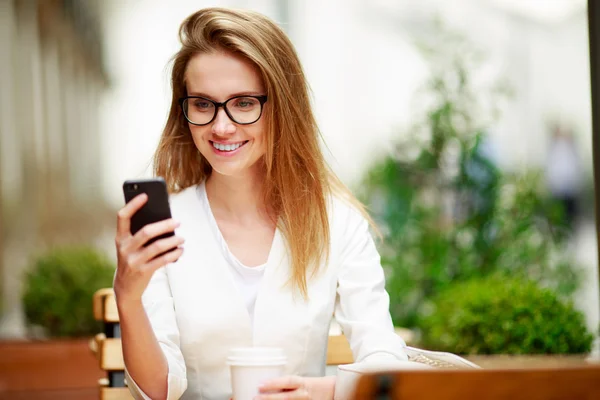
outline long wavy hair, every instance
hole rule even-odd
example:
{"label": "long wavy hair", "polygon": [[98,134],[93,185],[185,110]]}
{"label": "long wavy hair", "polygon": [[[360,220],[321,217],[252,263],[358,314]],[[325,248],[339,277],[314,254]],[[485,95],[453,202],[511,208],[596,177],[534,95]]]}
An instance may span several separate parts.
{"label": "long wavy hair", "polygon": [[298,57],[292,44],[284,32],[270,19],[256,12],[218,8],[205,8],[191,15],[180,25],[179,36],[182,48],[174,55],[171,82],[173,91],[169,115],[154,158],[155,174],[164,178],[170,191],[174,193],[201,182],[211,174],[211,166],[195,147],[188,125],[177,100],[186,96],[185,74],[189,59],[198,54],[223,51],[244,57],[256,66],[264,82],[269,106],[265,108],[266,142],[264,192],[264,202],[285,238],[292,265],[291,283],[306,299],[307,295],[307,280],[317,273],[322,262],[329,260],[330,232],[328,213],[328,198],[332,195],[342,198],[353,205],[368,218],[363,206],[340,181],[327,165],[320,148],[320,134],[311,108],[308,85]]}

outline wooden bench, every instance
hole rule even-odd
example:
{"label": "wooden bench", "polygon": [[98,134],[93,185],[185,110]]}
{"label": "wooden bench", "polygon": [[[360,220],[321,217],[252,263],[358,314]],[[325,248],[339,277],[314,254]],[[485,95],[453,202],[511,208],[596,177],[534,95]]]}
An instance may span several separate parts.
{"label": "wooden bench", "polygon": [[[95,319],[103,322],[104,331],[96,336],[91,344],[91,348],[96,354],[99,361],[100,368],[107,372],[107,378],[100,380],[100,400],[133,400],[124,382],[124,364],[120,337],[119,318],[113,290],[108,288],[96,292],[93,299],[93,308]],[[327,354],[327,365],[333,365],[348,364],[353,362],[353,356],[347,339],[343,335],[329,336]]]}
{"label": "wooden bench", "polygon": [[95,319],[103,322],[103,333],[99,333],[91,344],[91,348],[95,352],[99,362],[100,368],[107,372],[107,377],[99,381],[99,396],[100,400],[132,400],[133,398],[125,384],[124,373],[124,364],[121,345],[119,319],[117,308],[112,288],[105,288],[97,291],[93,298],[93,310]]}

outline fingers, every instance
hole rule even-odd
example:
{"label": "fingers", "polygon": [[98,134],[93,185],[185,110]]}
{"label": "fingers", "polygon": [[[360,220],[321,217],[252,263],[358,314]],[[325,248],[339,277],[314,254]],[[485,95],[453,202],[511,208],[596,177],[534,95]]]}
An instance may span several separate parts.
{"label": "fingers", "polygon": [[146,265],[146,267],[149,273],[154,273],[158,269],[166,265],[177,261],[183,252],[183,248],[177,248],[161,256],[154,259]]}
{"label": "fingers", "polygon": [[136,233],[133,237],[129,246],[132,249],[136,249],[140,248],[150,240],[156,237],[166,233],[173,232],[178,226],[179,228],[179,223],[172,219],[169,219],[146,225]]}
{"label": "fingers", "polygon": [[117,238],[124,238],[130,236],[130,221],[132,216],[147,202],[148,198],[146,194],[143,193],[133,198],[130,202],[129,202],[118,212],[117,217]]}
{"label": "fingers", "polygon": [[161,253],[164,253],[179,246],[183,244],[185,240],[181,237],[177,236],[170,236],[170,237],[158,240],[142,250],[140,257],[141,261],[145,263],[151,260]]}
{"label": "fingers", "polygon": [[302,377],[298,376],[286,376],[278,378],[272,379],[264,383],[260,387],[260,391],[263,392],[277,391],[286,390],[292,390],[300,388],[304,385],[304,381]]}
{"label": "fingers", "polygon": [[296,390],[285,392],[276,393],[270,394],[261,394],[255,397],[254,400],[309,400],[310,398],[308,392],[304,389],[301,388]]}

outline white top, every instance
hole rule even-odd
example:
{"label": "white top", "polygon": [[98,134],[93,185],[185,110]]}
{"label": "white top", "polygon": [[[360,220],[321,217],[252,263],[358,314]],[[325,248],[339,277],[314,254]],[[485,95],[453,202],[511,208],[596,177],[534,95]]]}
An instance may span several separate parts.
{"label": "white top", "polygon": [[[326,351],[330,322],[333,314],[348,339],[356,362],[382,358],[407,359],[404,342],[394,331],[389,311],[389,301],[379,255],[369,232],[367,221],[355,209],[338,199],[329,199],[329,213],[331,242],[328,263],[321,266],[320,273],[310,279],[307,286],[309,300],[305,300],[289,286],[291,266],[283,233],[277,228],[270,253],[264,268],[264,275],[255,300],[253,325],[243,297],[238,291],[220,244],[211,227],[205,203],[201,202],[202,185],[189,188],[170,198],[172,216],[181,223],[176,233],[186,239],[185,250],[178,261],[156,271],[142,297],[145,310],[168,363],[168,399],[220,400],[231,398],[231,381],[226,361],[231,348],[257,346],[283,348],[288,360],[284,373],[305,376],[323,376],[325,372]],[[126,377],[131,391],[136,399],[148,399],[131,378],[126,369]]]}
{"label": "white top", "polygon": [[243,299],[249,314],[252,325],[254,321],[254,309],[257,296],[260,285],[263,279],[266,263],[262,265],[253,267],[249,267],[243,264],[230,250],[220,230],[212,212],[206,191],[205,184],[198,185],[198,195],[207,213],[207,218],[214,237],[218,240],[224,257],[229,267],[236,286]]}
{"label": "white top", "polygon": [[[254,325],[254,309],[260,285],[262,283],[266,264],[255,267],[248,267],[242,264],[237,260],[230,263],[229,264],[235,284],[244,302],[249,315],[251,324]],[[229,251],[229,256],[236,257],[231,254]]]}

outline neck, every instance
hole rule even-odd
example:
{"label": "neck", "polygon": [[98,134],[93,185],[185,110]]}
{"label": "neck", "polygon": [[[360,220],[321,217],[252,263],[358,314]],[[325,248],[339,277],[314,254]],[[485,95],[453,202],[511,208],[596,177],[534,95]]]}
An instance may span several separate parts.
{"label": "neck", "polygon": [[262,197],[263,179],[263,174],[256,168],[241,176],[226,176],[213,171],[208,178],[206,182],[206,189],[208,198],[213,212],[241,222],[245,222],[254,220],[258,217],[263,219],[267,211]]}

